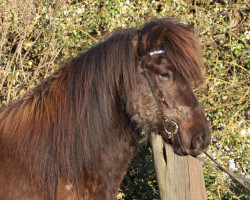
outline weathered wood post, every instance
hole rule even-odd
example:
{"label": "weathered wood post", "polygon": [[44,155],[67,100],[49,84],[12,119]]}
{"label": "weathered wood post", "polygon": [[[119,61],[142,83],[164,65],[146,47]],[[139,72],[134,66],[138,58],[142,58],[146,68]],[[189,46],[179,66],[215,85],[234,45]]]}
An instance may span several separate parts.
{"label": "weathered wood post", "polygon": [[[174,153],[171,145],[165,143],[160,135],[155,133],[151,133],[151,142],[153,151],[153,155],[154,163],[156,174],[161,200],[207,200],[202,168],[200,161],[196,159],[191,156],[179,156]],[[164,154],[164,150],[167,160],[167,162],[165,161]]]}

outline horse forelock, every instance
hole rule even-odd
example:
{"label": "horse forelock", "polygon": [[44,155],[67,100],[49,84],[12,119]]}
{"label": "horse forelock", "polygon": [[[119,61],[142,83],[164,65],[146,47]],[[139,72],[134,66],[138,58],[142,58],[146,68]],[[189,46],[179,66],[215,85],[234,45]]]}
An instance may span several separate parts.
{"label": "horse forelock", "polygon": [[138,55],[142,56],[152,51],[161,49],[165,49],[165,55],[168,61],[188,80],[193,84],[197,85],[203,82],[204,76],[204,65],[202,59],[202,51],[199,42],[193,34],[193,27],[188,25],[183,24],[176,20],[171,18],[160,18],[152,21],[145,25],[140,32],[139,36],[138,49]]}

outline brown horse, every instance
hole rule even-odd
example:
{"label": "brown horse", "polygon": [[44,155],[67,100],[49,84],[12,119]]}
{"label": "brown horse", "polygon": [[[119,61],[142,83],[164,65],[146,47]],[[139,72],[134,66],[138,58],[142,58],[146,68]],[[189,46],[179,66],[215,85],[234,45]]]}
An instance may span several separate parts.
{"label": "brown horse", "polygon": [[[196,155],[209,145],[210,137],[210,129],[202,108],[192,90],[192,86],[198,85],[203,79],[203,67],[200,48],[192,32],[192,28],[171,19],[164,18],[152,21],[139,30],[135,29],[127,29],[119,31],[105,41],[94,46],[86,52],[68,61],[56,72],[21,98],[0,109],[0,200],[16,199],[20,200],[35,199],[63,199],[108,200],[115,199],[117,191],[130,162],[142,130],[146,132],[155,131],[162,135],[168,142],[172,144],[175,152],[181,155],[191,154]],[[144,69],[148,73],[155,94],[159,100],[164,114],[178,125],[178,134],[168,138],[164,130],[165,126],[158,106],[154,98],[146,79]]]}

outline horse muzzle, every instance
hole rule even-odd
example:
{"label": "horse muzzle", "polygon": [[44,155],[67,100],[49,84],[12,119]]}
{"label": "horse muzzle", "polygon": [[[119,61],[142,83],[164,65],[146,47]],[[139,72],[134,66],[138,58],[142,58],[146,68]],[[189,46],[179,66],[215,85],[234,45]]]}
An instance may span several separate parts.
{"label": "horse muzzle", "polygon": [[181,132],[179,132],[171,138],[171,140],[173,147],[175,153],[182,156],[187,155],[191,155],[195,156],[200,154],[209,146],[211,139],[211,133],[210,129],[200,134],[199,134],[192,138],[191,141],[188,141],[184,139]]}

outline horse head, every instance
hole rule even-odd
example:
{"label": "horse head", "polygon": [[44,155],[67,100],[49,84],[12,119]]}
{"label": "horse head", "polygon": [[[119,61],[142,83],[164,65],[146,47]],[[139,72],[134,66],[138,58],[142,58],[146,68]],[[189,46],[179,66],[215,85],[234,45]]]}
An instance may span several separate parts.
{"label": "horse head", "polygon": [[137,89],[128,96],[128,107],[131,117],[131,121],[136,123],[135,128],[143,129],[147,132],[154,131],[162,135],[166,142],[172,144],[175,152],[180,155],[196,155],[201,153],[210,143],[210,127],[200,103],[193,92],[192,86],[196,86],[202,82],[203,78],[203,64],[201,58],[201,51],[196,39],[192,33],[192,27],[178,23],[168,19],[160,19],[162,20],[153,21],[148,24],[139,32],[138,47],[138,53],[141,61],[139,64],[137,75]]}

